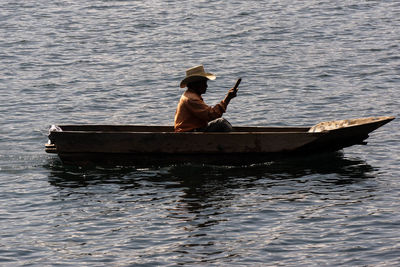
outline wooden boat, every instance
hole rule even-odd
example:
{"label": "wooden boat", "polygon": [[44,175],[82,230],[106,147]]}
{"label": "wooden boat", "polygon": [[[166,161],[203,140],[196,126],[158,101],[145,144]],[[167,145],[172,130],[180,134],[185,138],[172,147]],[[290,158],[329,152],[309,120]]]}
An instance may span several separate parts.
{"label": "wooden boat", "polygon": [[280,156],[315,153],[339,150],[349,146],[365,143],[369,133],[391,121],[395,117],[372,117],[356,119],[322,122],[312,127],[235,127],[233,132],[225,133],[217,132],[193,132],[175,133],[172,126],[105,125],[65,125],[53,126],[49,133],[49,141],[44,150],[49,153],[56,153],[64,163],[71,164],[85,165],[94,163],[109,164],[156,164],[180,162],[195,162],[241,164],[263,161]]}

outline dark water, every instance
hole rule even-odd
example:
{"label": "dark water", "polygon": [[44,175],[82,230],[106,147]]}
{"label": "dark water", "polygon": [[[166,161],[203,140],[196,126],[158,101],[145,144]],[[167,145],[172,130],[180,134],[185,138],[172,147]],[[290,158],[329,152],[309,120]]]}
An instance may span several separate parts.
{"label": "dark water", "polygon": [[225,116],[234,125],[311,125],[326,120],[399,114],[400,60],[400,2],[394,1],[59,1],[4,1],[0,8],[0,189],[0,266],[104,266],[210,265],[293,266],[394,266],[400,264],[399,141],[399,124],[396,120],[371,134],[368,146],[354,146],[339,153],[268,162],[249,166],[184,165],[85,169],[62,165],[56,157],[43,153],[49,124],[74,123],[171,125],[176,105],[182,91],[177,87],[186,69],[200,63],[217,75],[217,80],[210,82],[205,101],[211,105],[220,100],[239,76],[243,78],[238,97],[232,101]]}

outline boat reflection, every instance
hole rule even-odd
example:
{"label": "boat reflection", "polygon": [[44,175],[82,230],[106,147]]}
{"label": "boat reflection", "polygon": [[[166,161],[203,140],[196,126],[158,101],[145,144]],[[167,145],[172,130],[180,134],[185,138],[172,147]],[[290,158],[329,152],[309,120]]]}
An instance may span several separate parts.
{"label": "boat reflection", "polygon": [[48,162],[44,167],[49,170],[48,180],[51,185],[62,187],[78,187],[102,183],[114,183],[119,184],[127,189],[131,188],[140,187],[138,181],[143,180],[160,182],[165,181],[165,182],[172,181],[177,182],[183,187],[191,187],[201,185],[220,184],[224,187],[231,185],[239,184],[245,181],[249,183],[258,179],[283,180],[300,178],[317,179],[326,179],[335,184],[354,183],[362,179],[374,177],[375,168],[370,165],[362,159],[344,157],[343,153],[338,152],[305,157],[295,157],[256,164],[252,165],[238,166],[191,164],[184,164],[165,166],[129,167],[118,167],[108,168],[96,167],[88,169],[72,166],[67,166],[63,164],[55,158]]}

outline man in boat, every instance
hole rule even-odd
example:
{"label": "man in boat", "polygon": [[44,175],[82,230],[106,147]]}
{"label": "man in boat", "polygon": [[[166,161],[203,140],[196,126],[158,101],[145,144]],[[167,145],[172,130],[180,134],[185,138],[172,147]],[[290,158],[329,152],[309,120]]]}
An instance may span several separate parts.
{"label": "man in boat", "polygon": [[186,72],[186,77],[181,82],[179,87],[183,88],[187,87],[187,89],[182,95],[178,104],[175,116],[175,132],[188,132],[192,131],[207,132],[227,132],[232,131],[232,126],[226,119],[221,118],[223,113],[225,112],[229,103],[232,98],[236,97],[237,91],[233,88],[230,89],[225,97],[221,102],[214,106],[209,106],[203,101],[202,94],[206,93],[208,80],[215,80],[216,76],[214,74],[205,72],[204,67],[201,65],[188,69]]}

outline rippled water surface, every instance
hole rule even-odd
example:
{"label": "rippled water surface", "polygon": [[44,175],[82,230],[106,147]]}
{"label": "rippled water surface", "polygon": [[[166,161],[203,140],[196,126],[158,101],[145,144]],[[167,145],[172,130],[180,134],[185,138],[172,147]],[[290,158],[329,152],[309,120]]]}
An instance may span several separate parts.
{"label": "rippled water surface", "polygon": [[245,166],[220,166],[187,164],[163,166],[141,166],[85,169],[63,165],[57,158],[44,152],[47,130],[50,124],[126,124],[171,125],[181,91],[178,86],[187,68],[200,64],[217,75],[204,98],[209,105],[219,102],[238,77],[243,78],[238,97],[232,101],[225,116],[233,125],[310,126],[320,121],[373,116],[398,116],[400,80],[400,3],[394,0],[382,1],[108,1],[14,1],[2,0],[0,10],[0,189],[0,265],[5,266],[141,266],[192,265],[239,266],[394,266],[400,264],[399,145],[399,124],[396,120],[372,133],[367,146],[354,146],[338,153],[280,160]]}

